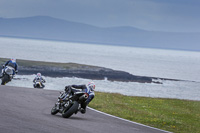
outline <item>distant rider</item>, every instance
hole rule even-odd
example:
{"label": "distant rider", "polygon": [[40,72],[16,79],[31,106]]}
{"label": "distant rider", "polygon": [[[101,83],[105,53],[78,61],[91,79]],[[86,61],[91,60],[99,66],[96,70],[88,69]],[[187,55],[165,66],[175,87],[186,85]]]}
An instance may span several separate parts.
{"label": "distant rider", "polygon": [[42,84],[46,82],[44,78],[42,77],[41,73],[37,73],[37,74],[33,81],[35,83],[34,86],[35,87],[36,86],[36,82],[40,82],[42,87],[44,88],[45,86],[46,85]]}
{"label": "distant rider", "polygon": [[[95,86],[94,82],[90,82],[86,85],[75,85],[67,86],[65,87],[65,91],[68,92],[68,93],[73,95],[75,91],[76,92],[79,90],[75,90],[78,89],[82,89],[82,91],[88,93],[89,95],[88,99],[83,103],[81,105],[81,113],[85,113],[86,111],[86,106],[91,102],[95,95],[94,90],[95,90]],[[71,88],[72,86],[73,88]],[[74,87],[75,89],[73,89]]]}
{"label": "distant rider", "polygon": [[3,76],[3,74],[5,70],[6,66],[8,66],[12,68],[13,68],[13,76],[18,73],[18,64],[16,63],[16,59],[12,58],[6,62],[3,66],[3,71],[0,77],[1,79]]}

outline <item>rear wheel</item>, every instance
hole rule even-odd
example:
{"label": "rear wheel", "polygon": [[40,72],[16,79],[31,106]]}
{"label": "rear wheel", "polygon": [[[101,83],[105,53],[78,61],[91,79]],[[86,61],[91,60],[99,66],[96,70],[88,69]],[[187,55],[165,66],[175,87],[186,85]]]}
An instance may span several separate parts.
{"label": "rear wheel", "polygon": [[70,108],[68,108],[64,109],[62,113],[62,117],[67,118],[68,118],[73,115],[73,113],[77,112],[79,104],[76,100]]}

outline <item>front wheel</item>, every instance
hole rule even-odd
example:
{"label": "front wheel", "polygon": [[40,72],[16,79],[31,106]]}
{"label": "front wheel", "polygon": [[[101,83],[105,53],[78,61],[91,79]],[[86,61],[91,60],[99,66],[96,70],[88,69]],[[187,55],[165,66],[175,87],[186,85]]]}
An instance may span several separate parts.
{"label": "front wheel", "polygon": [[62,111],[62,117],[67,118],[68,118],[73,115],[73,113],[77,112],[79,105],[79,104],[76,100],[71,107],[69,109],[67,108]]}
{"label": "front wheel", "polygon": [[1,85],[4,85],[9,82],[9,76],[5,74],[2,78],[2,82]]}
{"label": "front wheel", "polygon": [[55,106],[51,109],[51,114],[54,115],[58,113],[60,111],[58,110],[57,110]]}

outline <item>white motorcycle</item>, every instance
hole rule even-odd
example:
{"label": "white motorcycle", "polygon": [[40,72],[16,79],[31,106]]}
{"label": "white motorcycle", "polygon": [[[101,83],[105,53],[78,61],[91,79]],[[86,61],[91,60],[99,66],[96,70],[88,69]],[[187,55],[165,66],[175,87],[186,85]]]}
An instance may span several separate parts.
{"label": "white motorcycle", "polygon": [[[41,81],[36,81],[35,83],[34,81],[33,87],[36,88],[41,88],[41,89],[45,87],[42,83]],[[44,82],[43,81],[43,83],[44,83]]]}
{"label": "white motorcycle", "polygon": [[2,79],[1,85],[4,85],[12,80],[14,76],[13,74],[15,70],[14,69],[13,67],[7,66],[6,65],[5,69],[2,69],[2,76],[1,81]]}

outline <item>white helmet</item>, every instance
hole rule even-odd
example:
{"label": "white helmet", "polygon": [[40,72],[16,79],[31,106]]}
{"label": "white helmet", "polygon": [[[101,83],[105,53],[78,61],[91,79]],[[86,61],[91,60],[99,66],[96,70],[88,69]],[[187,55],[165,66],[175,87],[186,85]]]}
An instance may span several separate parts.
{"label": "white helmet", "polygon": [[16,62],[16,59],[14,58],[9,59],[13,62]]}
{"label": "white helmet", "polygon": [[41,73],[37,73],[37,76],[40,77],[41,77]]}
{"label": "white helmet", "polygon": [[95,83],[93,82],[89,82],[87,86],[93,91],[95,90]]}

